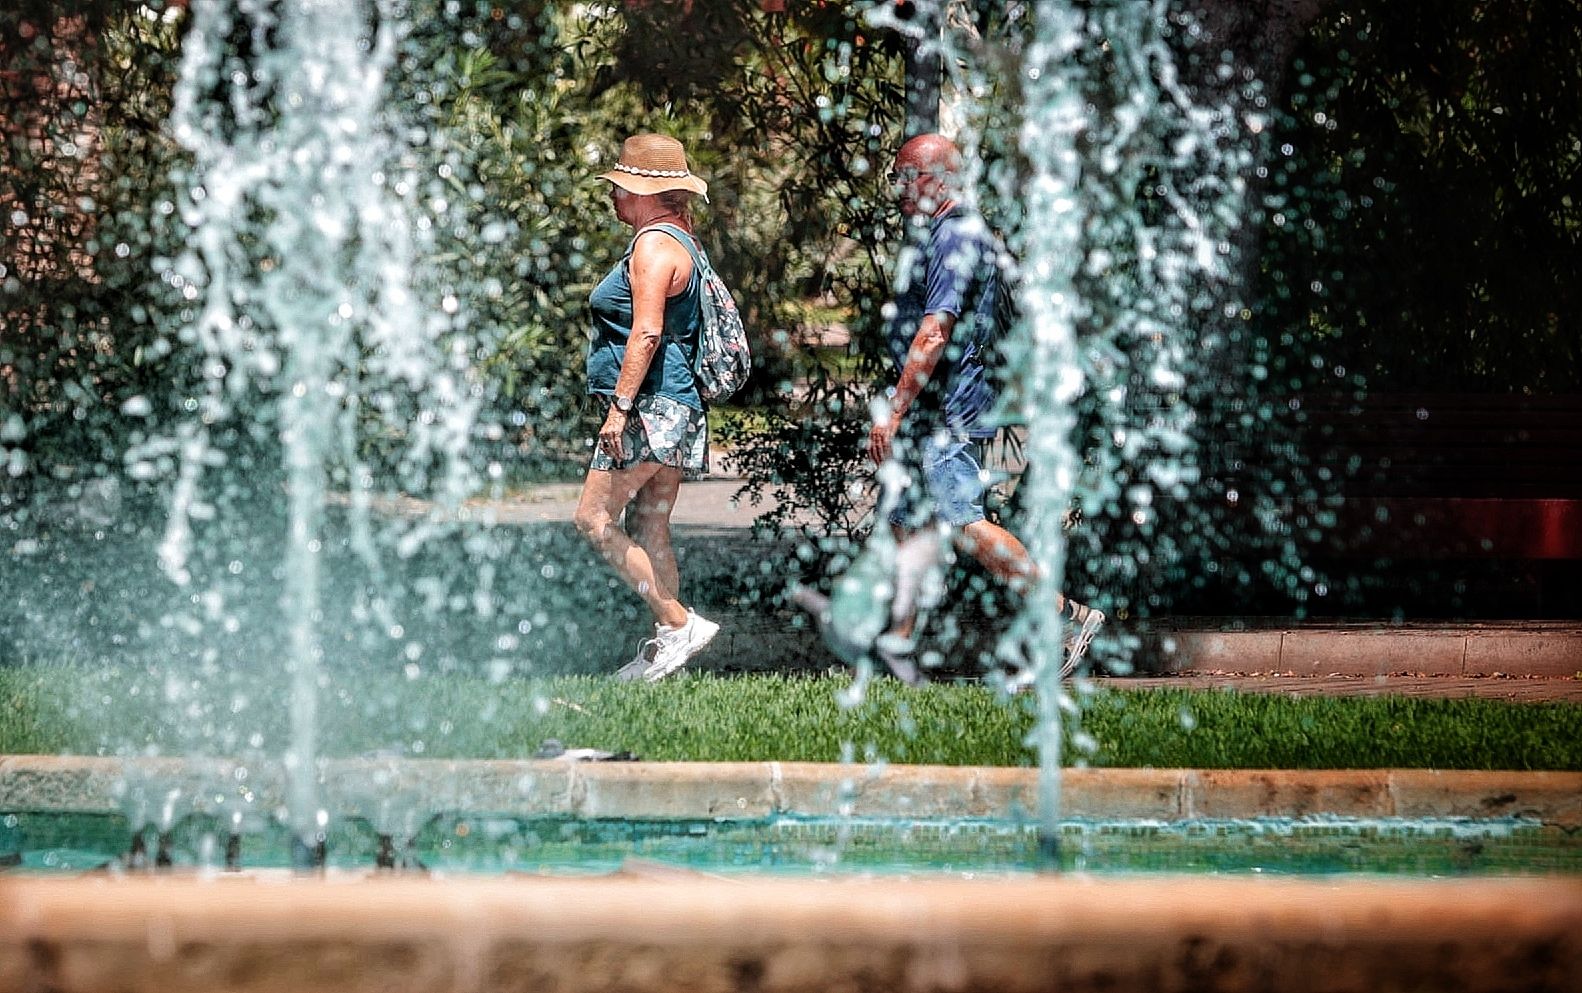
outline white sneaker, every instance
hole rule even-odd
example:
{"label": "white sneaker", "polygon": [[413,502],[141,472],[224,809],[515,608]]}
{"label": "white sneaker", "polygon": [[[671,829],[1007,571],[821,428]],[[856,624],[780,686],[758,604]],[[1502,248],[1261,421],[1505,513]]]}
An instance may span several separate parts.
{"label": "white sneaker", "polygon": [[652,662],[643,673],[643,679],[649,682],[655,682],[677,671],[708,645],[719,631],[719,625],[704,618],[689,610],[686,623],[678,628],[659,628],[656,637],[657,648]]}
{"label": "white sneaker", "polygon": [[1069,630],[1065,642],[1064,658],[1060,673],[1062,679],[1070,676],[1084,656],[1094,636],[1106,621],[1106,617],[1101,611],[1076,602],[1068,598],[1065,612],[1068,616],[1067,622]]}
{"label": "white sneaker", "polygon": [[654,660],[658,644],[658,636],[661,630],[660,625],[655,624],[655,637],[646,639],[641,642],[636,654],[630,662],[618,669],[614,676],[617,681],[634,681],[641,678]]}
{"label": "white sneaker", "polygon": [[915,659],[915,643],[909,639],[889,634],[880,635],[870,647],[837,631],[831,621],[831,606],[829,598],[807,587],[796,586],[789,595],[792,601],[810,613],[827,647],[850,666],[858,666],[863,656],[871,656],[884,664],[891,674],[909,686],[923,685],[926,681]]}
{"label": "white sneaker", "polygon": [[[1067,598],[1064,610],[1066,631],[1062,663],[1059,672],[1059,678],[1063,680],[1070,677],[1084,657],[1093,638],[1106,620],[1106,615],[1098,610],[1076,602]],[[1035,681],[1035,674],[1031,665],[1027,664],[1005,678],[1004,686],[1007,693],[1018,694],[1031,689]]]}

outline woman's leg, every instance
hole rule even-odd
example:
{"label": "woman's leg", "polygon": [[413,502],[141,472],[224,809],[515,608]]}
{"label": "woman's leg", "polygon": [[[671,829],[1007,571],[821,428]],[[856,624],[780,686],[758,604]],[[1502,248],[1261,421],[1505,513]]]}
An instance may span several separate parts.
{"label": "woman's leg", "polygon": [[[675,597],[675,588],[656,575],[655,565],[646,550],[631,539],[616,523],[625,508],[660,471],[680,472],[658,464],[645,462],[624,470],[589,470],[574,518],[575,527],[649,607],[657,622],[673,628],[686,624],[688,613]],[[667,568],[675,569],[673,561]]]}
{"label": "woman's leg", "polygon": [[640,490],[626,511],[627,533],[647,553],[658,588],[665,595],[675,599],[679,594],[679,574],[672,543],[670,523],[683,475],[681,470],[669,466],[661,468]]}

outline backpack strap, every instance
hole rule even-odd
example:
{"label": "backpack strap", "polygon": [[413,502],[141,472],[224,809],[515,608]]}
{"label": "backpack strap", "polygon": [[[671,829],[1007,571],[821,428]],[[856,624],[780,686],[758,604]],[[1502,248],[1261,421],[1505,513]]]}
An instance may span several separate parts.
{"label": "backpack strap", "polygon": [[681,243],[688,252],[693,262],[693,269],[688,285],[696,283],[699,293],[700,325],[697,336],[701,338],[701,311],[704,304],[703,297],[703,272],[705,268],[711,268],[701,253],[701,248],[687,232],[678,226],[667,223],[658,223],[644,227],[636,232],[627,251],[627,257],[631,255],[635,248],[636,241],[644,234],[650,231],[662,231]]}
{"label": "backpack strap", "polygon": [[701,249],[692,236],[678,226],[667,223],[656,223],[643,228],[636,233],[628,250],[628,255],[635,247],[636,241],[644,234],[650,231],[662,231],[681,243],[692,258],[696,273],[700,260]]}
{"label": "backpack strap", "polygon": [[694,353],[691,365],[695,378],[703,360],[703,340],[706,320],[707,290],[704,284],[704,269],[712,270],[700,246],[690,234],[678,226],[667,223],[657,223],[639,230],[633,240],[633,248],[638,237],[650,230],[662,231],[679,241],[688,252],[693,261],[692,277],[698,288],[698,323],[693,340]]}
{"label": "backpack strap", "polygon": [[696,282],[701,294],[704,268],[711,268],[701,254],[701,249],[687,232],[675,225],[664,223],[656,223],[638,230],[634,236],[626,254],[628,260],[635,249],[636,241],[644,234],[650,231],[662,231],[681,243],[688,252],[693,262],[693,271],[689,283]]}

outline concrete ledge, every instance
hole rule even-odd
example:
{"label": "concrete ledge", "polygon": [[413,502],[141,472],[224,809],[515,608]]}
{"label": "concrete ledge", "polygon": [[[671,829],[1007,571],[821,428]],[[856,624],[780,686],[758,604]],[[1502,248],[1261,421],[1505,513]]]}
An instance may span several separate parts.
{"label": "concrete ledge", "polygon": [[1141,673],[1236,672],[1271,672],[1310,676],[1415,674],[1445,676],[1488,676],[1496,674],[1570,679],[1582,672],[1582,624],[1483,624],[1392,626],[1381,623],[1325,626],[1315,625],[1224,629],[1204,621],[1184,621],[1150,631],[1133,663]]}
{"label": "concrete ledge", "polygon": [[[1281,673],[1304,676],[1376,676],[1402,674],[1445,676],[1520,676],[1572,679],[1582,670],[1582,624],[1525,622],[1393,625],[1388,622],[1284,624],[1235,628],[1232,618],[1180,618],[1143,631],[1142,646],[1130,660],[1139,674],[1195,673],[1200,672]],[[703,668],[742,671],[818,670],[840,663],[794,615],[722,614],[722,633],[701,664]]]}
{"label": "concrete ledge", "polygon": [[1573,678],[1582,672],[1582,628],[1571,632],[1473,631],[1468,633],[1462,674],[1483,676],[1497,673],[1512,674],[1545,675],[1561,678]]}
{"label": "concrete ledge", "polygon": [[324,880],[147,878],[48,880],[0,877],[0,991],[180,993],[215,990],[462,993],[527,989],[787,993],[836,989],[1022,991],[1247,991],[1365,993],[1385,989],[1569,991],[1582,988],[1582,889],[1571,879],[1380,881],[1168,877],[1097,881],[1090,879],[800,881],[481,879]]}
{"label": "concrete ledge", "polygon": [[[337,816],[365,818],[382,833],[409,834],[436,812],[461,812],[589,818],[739,820],[779,816],[1026,820],[1036,808],[1037,773],[1034,769],[894,765],[869,767],[805,763],[574,763],[554,761],[357,760],[329,760],[322,765],[321,790],[325,806]],[[1582,827],[1582,772],[1445,772],[1404,769],[1313,771],[1261,770],[1069,769],[1062,773],[1062,813],[1071,818],[1186,820],[1333,815],[1359,818],[1522,817],[1557,826]],[[137,825],[168,825],[194,813],[245,822],[266,816],[283,804],[284,789],[278,766],[251,769],[229,760],[115,759],[84,757],[0,756],[0,810],[124,814]]]}

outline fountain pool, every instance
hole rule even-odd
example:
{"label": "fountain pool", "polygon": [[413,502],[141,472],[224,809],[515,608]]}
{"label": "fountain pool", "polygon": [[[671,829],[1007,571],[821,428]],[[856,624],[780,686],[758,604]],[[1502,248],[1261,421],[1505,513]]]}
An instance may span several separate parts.
{"label": "fountain pool", "polygon": [[[358,759],[327,762],[317,785],[338,815],[318,836],[326,867],[341,871],[399,870],[442,873],[603,875],[637,863],[725,876],[908,876],[1003,877],[1065,871],[1112,876],[1161,871],[1259,875],[1406,874],[1444,876],[1581,873],[1582,775],[1553,773],[1441,773],[1401,770],[1347,772],[1068,770],[1058,862],[1038,848],[1034,769],[908,766],[868,769],[811,763],[683,763]],[[0,760],[0,853],[26,870],[78,873],[102,869],[121,876],[176,867],[211,875],[290,866],[290,831],[262,813],[283,801],[281,771],[221,762],[14,757]]]}
{"label": "fountain pool", "polygon": [[[386,762],[327,768],[321,788],[359,816],[330,833],[331,866],[308,876],[292,869],[290,830],[245,839],[255,864],[228,868],[223,818],[193,812],[143,833],[138,857],[94,872],[129,826],[119,815],[80,813],[122,803],[128,782],[166,784],[167,817],[230,770],[154,760],[137,770],[114,760],[0,758],[0,797],[53,815],[4,816],[0,840],[38,872],[0,877],[0,990],[605,990],[1379,990],[1569,990],[1582,972],[1581,777],[1564,774],[1067,771],[1061,873],[1049,873],[1037,819],[1028,815],[1038,778],[1031,770],[900,767],[865,775],[845,766]],[[483,796],[497,813],[466,816],[453,811]],[[26,846],[50,846],[108,840],[99,852]],[[281,778],[256,784],[264,794],[285,789]]]}

